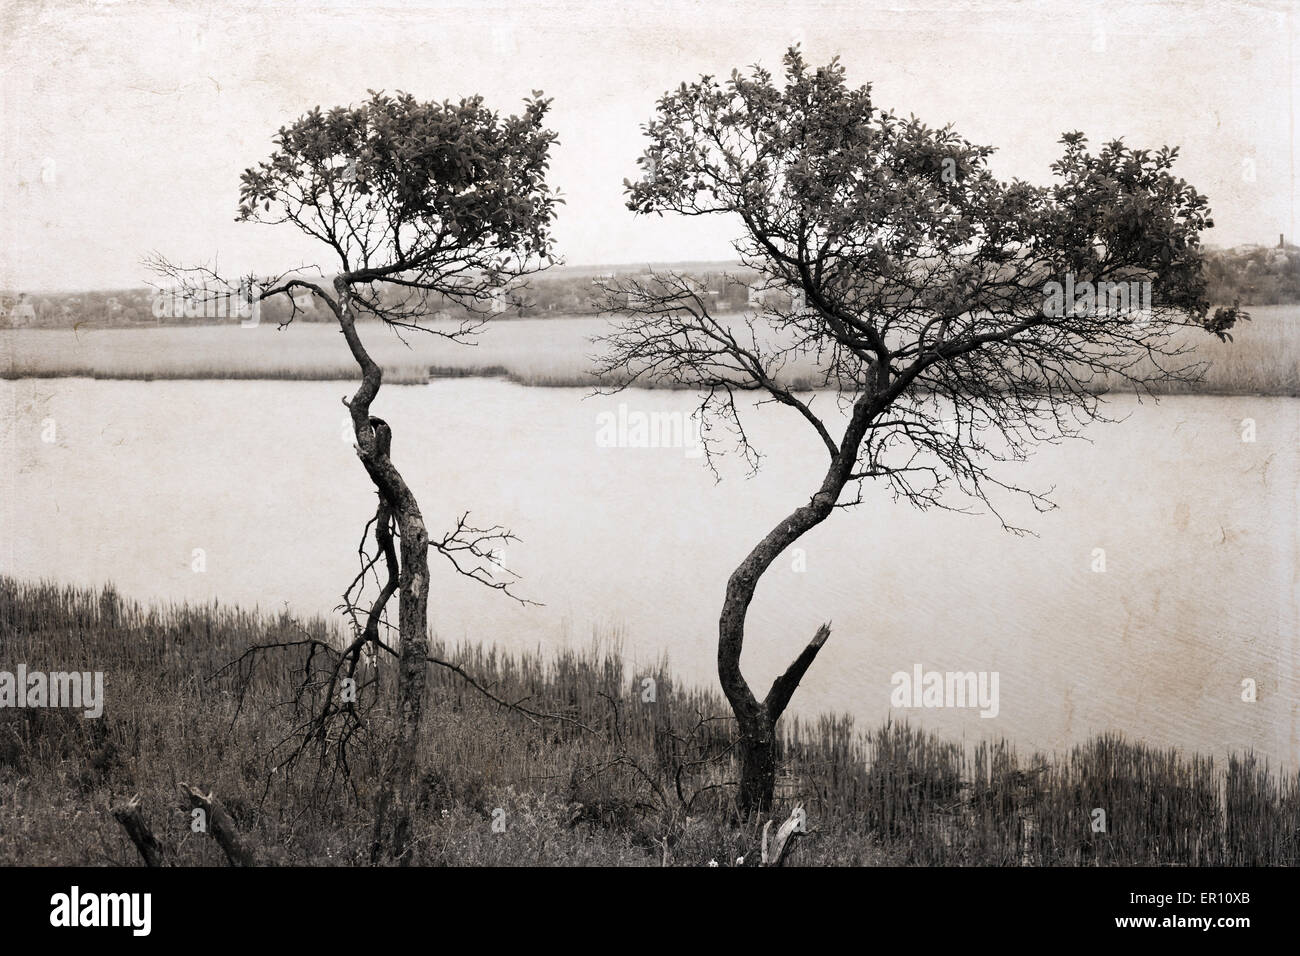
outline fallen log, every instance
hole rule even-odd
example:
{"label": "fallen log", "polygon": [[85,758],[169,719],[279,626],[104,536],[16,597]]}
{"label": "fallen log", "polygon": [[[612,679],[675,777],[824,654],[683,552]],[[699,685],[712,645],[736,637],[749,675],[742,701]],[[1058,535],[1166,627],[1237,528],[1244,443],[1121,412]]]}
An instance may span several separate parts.
{"label": "fallen log", "polygon": [[156,838],[143,816],[141,809],[141,796],[136,794],[125,803],[113,807],[109,810],[113,816],[122,826],[142,857],[147,867],[160,867],[164,865],[164,847]]}
{"label": "fallen log", "polygon": [[792,839],[795,835],[803,832],[803,824],[805,819],[804,808],[800,805],[793,809],[789,818],[780,825],[769,852],[769,832],[774,822],[770,818],[764,825],[762,841],[761,858],[763,866],[780,866]]}
{"label": "fallen log", "polygon": [[188,804],[182,807],[191,811],[202,810],[205,816],[205,828],[214,838],[233,867],[250,867],[258,865],[257,854],[239,832],[233,821],[213,792],[203,793],[200,788],[181,782],[179,786]]}

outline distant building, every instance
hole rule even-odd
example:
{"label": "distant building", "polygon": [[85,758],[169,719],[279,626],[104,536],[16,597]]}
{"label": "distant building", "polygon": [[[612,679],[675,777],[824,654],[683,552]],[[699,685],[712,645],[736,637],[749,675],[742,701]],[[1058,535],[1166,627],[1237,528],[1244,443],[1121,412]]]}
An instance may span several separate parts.
{"label": "distant building", "polygon": [[0,296],[0,318],[4,318],[11,327],[20,327],[34,325],[36,318],[35,308],[29,299],[26,293],[22,293],[14,300],[4,296]]}
{"label": "distant building", "polygon": [[509,304],[507,296],[507,290],[504,288],[495,288],[492,293],[490,303],[490,312],[493,314],[502,314],[507,311]]}

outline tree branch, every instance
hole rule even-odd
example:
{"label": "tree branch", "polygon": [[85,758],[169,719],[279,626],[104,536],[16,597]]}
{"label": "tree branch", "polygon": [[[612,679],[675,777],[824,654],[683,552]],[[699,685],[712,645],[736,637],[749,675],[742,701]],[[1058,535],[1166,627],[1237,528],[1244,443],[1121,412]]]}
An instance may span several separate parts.
{"label": "tree branch", "polygon": [[830,636],[830,622],[821,625],[810,642],[784,673],[776,678],[763,702],[763,706],[773,721],[780,717],[786,708],[794,692],[820,650]]}

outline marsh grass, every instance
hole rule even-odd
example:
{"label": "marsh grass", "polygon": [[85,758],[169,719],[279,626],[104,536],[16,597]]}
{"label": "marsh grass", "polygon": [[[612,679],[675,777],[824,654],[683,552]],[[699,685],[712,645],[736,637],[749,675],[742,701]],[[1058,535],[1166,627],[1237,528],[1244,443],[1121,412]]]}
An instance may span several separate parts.
{"label": "marsh grass", "polygon": [[[140,606],[114,593],[0,578],[0,669],[104,671],[106,708],[98,721],[67,710],[0,709],[0,864],[136,865],[139,860],[106,808],[115,800],[140,792],[152,827],[182,865],[222,863],[211,840],[192,832],[175,796],[178,780],[213,787],[239,825],[278,863],[363,864],[368,860],[369,815],[391,719],[392,673],[387,666],[362,669],[363,693],[378,693],[378,703],[347,754],[352,776],[344,780],[333,760],[279,766],[299,717],[290,706],[305,660],[292,649],[261,657],[257,667],[224,668],[254,644],[334,634],[330,623],[221,606]],[[633,675],[612,646],[512,656],[491,648],[437,646],[434,653],[454,660],[501,699],[564,718],[535,721],[493,703],[445,668],[432,667],[416,862],[432,864],[652,865],[757,862],[759,829],[733,821],[731,723],[719,694],[676,684],[665,660]],[[1300,779],[1279,775],[1249,755],[1231,758],[1225,771],[1208,759],[1157,750],[1107,734],[1061,755],[1019,757],[1006,741],[963,747],[900,723],[861,733],[845,717],[788,722],[776,813],[805,805],[810,833],[796,842],[792,862],[805,864],[1202,865],[1293,865],[1300,861]],[[655,678],[655,701],[643,700],[644,677]],[[492,831],[493,811],[504,810],[505,832]],[[1094,832],[1095,810],[1106,812],[1105,832]]]}
{"label": "marsh grass", "polygon": [[[246,329],[236,325],[82,330],[0,330],[0,377],[82,377],[116,379],[210,379],[354,380],[357,370],[337,329],[325,323],[302,323],[281,330],[270,324]],[[600,350],[591,338],[608,330],[609,320],[587,316],[536,320],[491,321],[469,346],[426,334],[408,333],[404,340],[376,323],[362,330],[368,349],[384,369],[387,383],[421,384],[433,377],[491,376],[530,386],[580,387],[596,385],[592,358]],[[1300,395],[1300,310],[1295,306],[1264,306],[1252,310],[1253,320],[1233,330],[1235,342],[1223,343],[1208,334],[1185,332],[1185,340],[1196,347],[1196,360],[1208,363],[1203,383],[1191,388],[1171,383],[1153,389],[1158,393]],[[825,382],[811,358],[791,362],[779,376],[788,386],[801,390],[817,388]],[[1120,381],[1100,377],[1094,384],[1098,391],[1124,387]],[[622,380],[606,379],[604,385],[622,384]]]}

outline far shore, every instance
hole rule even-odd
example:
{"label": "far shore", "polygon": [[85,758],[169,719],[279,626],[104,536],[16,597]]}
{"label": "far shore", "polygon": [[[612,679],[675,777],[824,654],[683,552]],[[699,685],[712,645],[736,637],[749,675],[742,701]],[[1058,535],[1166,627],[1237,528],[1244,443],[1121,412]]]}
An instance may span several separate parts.
{"label": "far shore", "polygon": [[[139,380],[356,380],[357,370],[337,328],[330,323],[296,323],[281,330],[271,323],[245,329],[236,324],[153,327],[0,330],[0,379],[84,378]],[[407,331],[402,337],[378,324],[365,330],[367,348],[384,369],[388,384],[422,384],[448,376],[501,378],[520,385],[543,387],[588,387],[623,383],[595,377],[594,362],[602,347],[593,339],[610,328],[610,318],[568,315],[561,318],[493,320],[467,343],[451,341],[441,335]],[[1194,336],[1195,359],[1205,363],[1205,374],[1198,387],[1154,385],[1152,393],[1240,394],[1300,397],[1300,305],[1252,307],[1253,320],[1233,330],[1234,341],[1226,344],[1207,334]],[[787,366],[783,377],[788,385],[804,390],[826,386],[812,359]],[[1129,390],[1123,382],[1098,379],[1094,391]]]}

